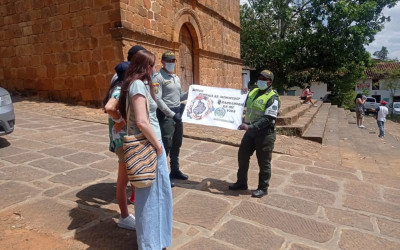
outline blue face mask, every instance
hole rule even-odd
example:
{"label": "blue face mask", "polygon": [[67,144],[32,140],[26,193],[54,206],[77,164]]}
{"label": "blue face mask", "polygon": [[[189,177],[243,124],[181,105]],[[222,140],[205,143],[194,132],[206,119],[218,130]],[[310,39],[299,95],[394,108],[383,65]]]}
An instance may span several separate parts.
{"label": "blue face mask", "polygon": [[173,72],[174,72],[175,63],[165,63],[165,68],[167,71],[172,73]]}
{"label": "blue face mask", "polygon": [[257,85],[260,90],[264,90],[267,89],[268,85],[267,86],[267,81],[259,80],[257,81]]}

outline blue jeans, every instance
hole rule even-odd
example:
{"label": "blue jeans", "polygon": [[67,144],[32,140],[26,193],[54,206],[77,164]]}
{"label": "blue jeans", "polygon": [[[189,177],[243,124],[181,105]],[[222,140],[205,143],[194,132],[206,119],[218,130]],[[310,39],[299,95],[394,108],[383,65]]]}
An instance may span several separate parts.
{"label": "blue jeans", "polygon": [[172,217],[173,213],[172,208],[172,194],[165,148],[162,155],[158,156],[157,173],[155,181],[150,187],[144,188],[135,188],[135,209],[137,242],[139,250],[145,250],[162,249],[168,247],[172,244]]}
{"label": "blue jeans", "polygon": [[384,137],[385,132],[384,125],[385,122],[381,121],[377,121],[377,122],[379,129],[379,137]]}

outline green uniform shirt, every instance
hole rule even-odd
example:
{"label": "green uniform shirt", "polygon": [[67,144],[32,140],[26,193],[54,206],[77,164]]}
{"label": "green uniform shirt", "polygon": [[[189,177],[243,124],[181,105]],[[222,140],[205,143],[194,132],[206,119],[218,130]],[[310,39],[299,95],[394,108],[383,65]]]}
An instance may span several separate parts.
{"label": "green uniform shirt", "polygon": [[[270,98],[269,99],[265,107],[264,116],[262,116],[259,120],[252,122],[252,123],[248,128],[249,135],[256,136],[268,134],[275,128],[275,124],[279,109],[281,105],[281,102],[279,97],[277,93]],[[271,89],[265,92],[261,91],[258,92],[256,98],[255,96],[254,100],[257,100],[259,96],[264,95],[269,95],[267,94],[271,92],[269,91],[275,91]],[[246,107],[247,105],[247,100],[246,102]],[[278,106],[277,108],[276,110],[276,106]]]}

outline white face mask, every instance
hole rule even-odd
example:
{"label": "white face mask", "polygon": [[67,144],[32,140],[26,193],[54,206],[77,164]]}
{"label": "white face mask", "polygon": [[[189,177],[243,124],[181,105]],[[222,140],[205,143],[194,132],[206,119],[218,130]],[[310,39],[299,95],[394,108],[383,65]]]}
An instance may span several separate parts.
{"label": "white face mask", "polygon": [[165,63],[165,68],[167,71],[172,73],[174,71],[175,63]]}
{"label": "white face mask", "polygon": [[257,85],[260,90],[264,90],[267,89],[268,85],[267,86],[267,81],[259,80],[257,81]]}

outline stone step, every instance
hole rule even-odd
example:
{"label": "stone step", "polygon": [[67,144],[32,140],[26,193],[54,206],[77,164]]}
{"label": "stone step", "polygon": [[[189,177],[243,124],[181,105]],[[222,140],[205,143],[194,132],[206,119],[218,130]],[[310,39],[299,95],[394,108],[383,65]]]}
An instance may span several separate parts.
{"label": "stone step", "polygon": [[278,116],[277,121],[277,125],[289,125],[293,124],[312,107],[314,107],[312,105],[302,104],[298,105],[293,109],[291,111],[287,112],[284,115],[283,113]]}
{"label": "stone step", "polygon": [[281,106],[279,112],[279,116],[283,116],[295,109],[301,106],[301,101],[298,97],[292,96],[282,96],[280,97],[281,101]]}
{"label": "stone step", "polygon": [[325,127],[324,136],[322,146],[320,153],[321,158],[326,162],[329,162],[333,164],[340,165],[342,161],[340,150],[339,127],[339,117],[340,109],[335,105],[331,105],[327,119]]}
{"label": "stone step", "polygon": [[340,109],[336,106],[338,105],[331,105],[329,111],[326,124],[324,133],[323,144],[329,146],[333,146],[338,147],[339,145],[339,111]]}
{"label": "stone step", "polygon": [[292,124],[288,125],[277,125],[276,128],[278,133],[281,134],[291,136],[297,136],[301,137],[306,130],[319,109],[322,105],[322,102],[318,102],[316,103],[317,107],[313,107],[313,106],[306,111],[303,115],[299,117],[297,121]]}
{"label": "stone step", "polygon": [[323,143],[324,134],[330,109],[331,104],[329,103],[322,103],[321,107],[313,119],[307,130],[303,133],[302,138],[314,141],[321,143]]}

